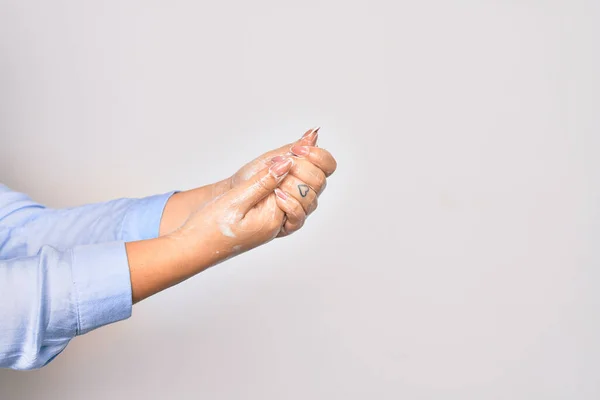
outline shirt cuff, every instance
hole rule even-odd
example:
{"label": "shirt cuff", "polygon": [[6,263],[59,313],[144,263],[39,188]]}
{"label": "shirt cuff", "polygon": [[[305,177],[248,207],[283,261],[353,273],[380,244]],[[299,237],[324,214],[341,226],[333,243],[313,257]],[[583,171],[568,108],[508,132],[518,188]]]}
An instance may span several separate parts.
{"label": "shirt cuff", "polygon": [[122,231],[122,240],[126,242],[149,239],[158,237],[160,224],[164,209],[167,202],[176,191],[163,194],[151,196],[145,198],[137,199],[129,208],[123,222]]}
{"label": "shirt cuff", "polygon": [[77,328],[77,334],[80,335],[102,326],[125,319],[131,316],[132,306],[132,293],[128,261],[124,242],[110,242],[99,244],[78,246],[72,250],[72,276],[76,299],[78,319]]}

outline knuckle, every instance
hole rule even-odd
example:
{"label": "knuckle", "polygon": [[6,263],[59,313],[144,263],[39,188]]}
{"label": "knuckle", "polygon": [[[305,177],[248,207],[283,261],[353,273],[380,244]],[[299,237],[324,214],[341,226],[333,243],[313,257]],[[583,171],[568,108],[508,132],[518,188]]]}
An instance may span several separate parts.
{"label": "knuckle", "polygon": [[335,159],[328,150],[321,149],[320,148],[318,154],[315,154],[316,162],[321,168],[327,176],[332,174],[337,168],[337,163]]}
{"label": "knuckle", "polygon": [[288,236],[289,234],[286,229],[285,227],[280,230],[280,231],[277,235],[278,238],[282,238]]}
{"label": "knuckle", "polygon": [[319,194],[320,194],[326,189],[327,185],[327,180],[325,179],[323,179],[323,181],[321,185],[320,184],[320,189]]}
{"label": "knuckle", "polygon": [[291,210],[294,217],[299,220],[303,220],[305,218],[306,214],[303,208],[300,203],[296,202],[293,207],[293,210]]}
{"label": "knuckle", "polygon": [[302,228],[305,222],[305,220],[306,219],[302,218],[295,223],[291,229],[287,229],[290,231],[294,232]]}
{"label": "knuckle", "polygon": [[316,187],[315,189],[319,192],[320,192],[325,188],[326,184],[326,177],[324,173],[322,172],[318,174],[317,173],[315,178],[316,180]]}
{"label": "knuckle", "polygon": [[256,181],[255,186],[255,190],[258,191],[269,191],[270,189],[270,176],[268,176],[260,179]]}
{"label": "knuckle", "polygon": [[336,171],[337,167],[337,162],[332,156],[332,166],[330,172],[330,174],[334,173]]}
{"label": "knuckle", "polygon": [[307,215],[309,215],[313,212],[318,208],[318,200],[315,196],[315,198],[307,207]]}

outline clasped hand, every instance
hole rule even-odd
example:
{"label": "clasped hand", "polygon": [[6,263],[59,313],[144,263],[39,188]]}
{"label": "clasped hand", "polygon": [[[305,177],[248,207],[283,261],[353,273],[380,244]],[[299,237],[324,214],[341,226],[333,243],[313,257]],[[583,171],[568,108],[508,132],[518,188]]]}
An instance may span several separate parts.
{"label": "clasped hand", "polygon": [[319,196],[326,187],[326,178],[336,170],[336,161],[328,151],[316,146],[319,128],[308,130],[300,140],[265,153],[244,166],[229,179],[230,189],[205,204],[191,215],[184,225],[170,235],[179,238],[187,238],[191,246],[197,246],[199,251],[212,252],[216,262],[268,242],[274,238],[286,236],[300,229],[308,216],[317,208]]}
{"label": "clasped hand", "polygon": [[266,243],[277,237],[287,236],[301,228],[307,218],[317,207],[317,199],[326,187],[326,178],[336,170],[336,161],[329,152],[316,146],[318,129],[311,129],[301,139],[264,154],[244,166],[232,176],[214,184],[175,194],[168,201],[162,216],[159,238],[126,243],[130,267],[133,301],[136,302],[188,278],[231,257]]}

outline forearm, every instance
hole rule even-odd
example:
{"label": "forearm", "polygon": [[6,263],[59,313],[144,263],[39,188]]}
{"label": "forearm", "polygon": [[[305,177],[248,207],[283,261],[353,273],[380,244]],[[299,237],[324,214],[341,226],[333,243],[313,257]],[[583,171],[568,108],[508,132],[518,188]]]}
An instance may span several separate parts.
{"label": "forearm", "polygon": [[218,252],[214,251],[209,243],[191,245],[182,237],[171,235],[166,235],[154,239],[125,243],[129,266],[133,304],[181,282],[189,278],[213,265],[223,261]]}
{"label": "forearm", "polygon": [[159,235],[162,236],[171,233],[183,225],[191,213],[198,209],[211,200],[231,189],[231,177],[218,182],[190,190],[180,192],[173,195],[168,201],[164,209],[160,224]]}

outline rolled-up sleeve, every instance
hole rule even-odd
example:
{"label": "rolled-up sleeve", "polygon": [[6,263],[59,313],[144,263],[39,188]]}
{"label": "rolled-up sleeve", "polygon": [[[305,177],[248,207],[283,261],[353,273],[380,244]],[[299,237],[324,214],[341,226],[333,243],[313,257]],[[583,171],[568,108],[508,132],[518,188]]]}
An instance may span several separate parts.
{"label": "rolled-up sleeve", "polygon": [[71,208],[59,209],[48,208],[34,201],[22,193],[11,191],[5,186],[0,185],[0,259],[9,259],[37,254],[42,246],[49,245],[59,250],[66,250],[75,246],[117,241],[135,241],[157,237],[164,208],[174,191],[142,198],[123,198]]}
{"label": "rolled-up sleeve", "polygon": [[42,246],[37,255],[0,261],[0,367],[18,369],[32,369],[44,366],[63,350],[74,336],[88,332],[98,327],[127,318],[131,315],[132,305],[130,277],[124,242],[116,242],[79,246],[66,251],[60,251],[50,246]]}
{"label": "rolled-up sleeve", "polygon": [[124,214],[120,239],[126,241],[143,240],[158,237],[160,224],[164,209],[168,200],[176,192],[169,192],[164,194],[156,195],[134,200],[129,199],[130,203],[129,207]]}

